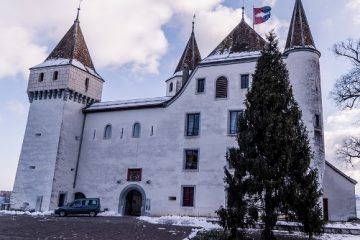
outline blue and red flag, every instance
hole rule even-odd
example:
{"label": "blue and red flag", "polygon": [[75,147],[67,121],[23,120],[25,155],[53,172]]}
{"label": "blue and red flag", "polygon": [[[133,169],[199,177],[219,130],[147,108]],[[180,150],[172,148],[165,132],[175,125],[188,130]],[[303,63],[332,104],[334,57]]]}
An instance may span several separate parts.
{"label": "blue and red flag", "polygon": [[254,24],[261,24],[269,20],[271,16],[271,12],[272,8],[269,6],[264,6],[266,7],[258,8],[254,8]]}

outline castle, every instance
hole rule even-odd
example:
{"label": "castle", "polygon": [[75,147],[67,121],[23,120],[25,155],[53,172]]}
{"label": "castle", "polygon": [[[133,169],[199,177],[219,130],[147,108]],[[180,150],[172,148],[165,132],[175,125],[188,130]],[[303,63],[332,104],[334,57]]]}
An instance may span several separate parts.
{"label": "castle", "polygon": [[[226,194],[224,190],[224,166],[228,165],[225,158],[227,149],[236,146],[237,118],[244,108],[245,95],[250,87],[257,60],[266,41],[247,24],[243,18],[228,36],[205,59],[201,57],[193,29],[189,40],[173,76],[166,80],[166,97],[108,102],[101,102],[104,81],[95,68],[91,58],[77,17],[73,25],[44,62],[30,69],[30,76],[27,90],[30,106],[27,124],[11,201],[12,209],[33,209],[37,211],[47,211],[79,198],[90,197],[100,197],[102,208],[126,215],[167,215],[214,216],[217,209],[226,203]],[[323,200],[324,218],[331,220],[345,220],[356,217],[355,196],[355,182],[325,160],[323,118],[319,59],[321,55],[315,45],[301,0],[296,0],[283,58],[287,65],[295,97],[303,113],[303,120],[308,130],[310,142],[314,155],[311,167],[317,168],[320,174],[320,182],[324,193]]]}

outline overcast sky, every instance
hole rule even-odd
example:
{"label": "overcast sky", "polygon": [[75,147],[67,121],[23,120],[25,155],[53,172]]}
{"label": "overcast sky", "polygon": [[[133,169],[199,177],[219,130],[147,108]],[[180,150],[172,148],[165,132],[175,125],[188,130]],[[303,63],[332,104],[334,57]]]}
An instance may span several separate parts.
{"label": "overcast sky", "polygon": [[[192,16],[196,12],[196,35],[202,57],[206,57],[217,45],[241,20],[241,0],[83,0],[80,21],[95,67],[106,81],[103,93],[103,101],[165,96],[165,81],[173,72],[185,46],[191,31]],[[26,93],[28,69],[44,61],[47,56],[74,22],[78,0],[0,0],[1,5],[0,24],[0,175],[0,190],[12,190],[25,129],[29,105]],[[333,87],[335,80],[348,71],[351,67],[350,63],[334,56],[330,50],[333,44],[348,38],[360,39],[360,0],[303,0],[303,2],[317,47],[322,52],[321,65],[326,147],[327,160],[333,163],[360,182],[360,171],[338,161],[334,153],[341,143],[342,138],[350,134],[360,134],[360,128],[354,123],[360,120],[360,111],[340,111],[329,97],[329,93]],[[273,7],[272,17],[269,22],[255,28],[262,35],[274,28],[280,38],[280,43],[284,45],[295,0],[245,0],[247,20],[251,25],[251,5],[260,6],[269,5]]]}

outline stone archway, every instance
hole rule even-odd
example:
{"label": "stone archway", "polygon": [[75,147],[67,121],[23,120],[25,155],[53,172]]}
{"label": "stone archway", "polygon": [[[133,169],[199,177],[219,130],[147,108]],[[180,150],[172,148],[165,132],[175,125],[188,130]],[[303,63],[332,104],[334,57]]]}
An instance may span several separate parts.
{"label": "stone archway", "polygon": [[132,185],[126,186],[122,191],[120,195],[119,204],[119,211],[117,211],[123,215],[125,215],[136,216],[145,215],[146,197],[145,192],[141,186],[134,184]]}

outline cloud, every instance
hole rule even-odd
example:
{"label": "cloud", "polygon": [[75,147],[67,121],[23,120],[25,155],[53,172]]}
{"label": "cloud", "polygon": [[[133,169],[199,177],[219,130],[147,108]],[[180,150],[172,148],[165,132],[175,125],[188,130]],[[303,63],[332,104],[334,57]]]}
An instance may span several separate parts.
{"label": "cloud", "polygon": [[276,4],[277,0],[264,0],[262,1],[264,5],[269,4],[267,5],[274,6]]}
{"label": "cloud", "polygon": [[27,107],[21,102],[17,100],[13,100],[5,103],[5,105],[8,111],[19,116],[23,116],[26,115],[27,111]]}
{"label": "cloud", "polygon": [[348,4],[347,2],[346,7],[351,13],[353,21],[356,24],[360,24],[360,1],[358,0],[348,0]]}

